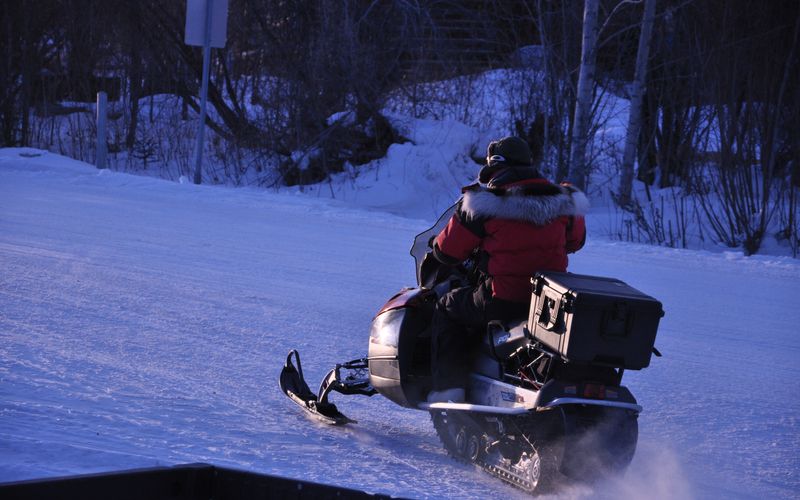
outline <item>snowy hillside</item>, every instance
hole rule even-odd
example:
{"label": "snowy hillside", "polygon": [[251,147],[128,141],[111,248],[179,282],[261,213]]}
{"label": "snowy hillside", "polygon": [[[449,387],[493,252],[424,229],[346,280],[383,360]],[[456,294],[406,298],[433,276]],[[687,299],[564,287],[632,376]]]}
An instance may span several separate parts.
{"label": "snowy hillside", "polygon": [[[430,216],[397,198],[378,208],[358,208],[358,200],[181,184],[97,170],[88,165],[38,150],[2,149],[0,159],[0,482],[147,466],[202,462],[413,498],[466,498],[523,497],[517,490],[446,457],[425,413],[402,409],[380,397],[336,399],[343,411],[360,422],[349,428],[331,428],[308,420],[277,390],[277,374],[289,348],[299,349],[308,381],[317,381],[334,363],[364,355],[371,316],[400,287],[414,283],[413,264],[407,252],[413,235],[426,227]],[[607,241],[590,230],[588,245],[571,259],[571,271],[617,277],[663,301],[666,312],[656,344],[665,357],[653,359],[650,369],[626,373],[626,382],[642,406],[639,450],[627,475],[596,486],[566,488],[561,498],[797,498],[800,494],[800,335],[800,262],[789,258],[674,250]],[[608,219],[608,214],[596,209],[589,218],[590,229]],[[431,156],[399,148],[389,154]],[[397,187],[410,185],[398,176]]]}

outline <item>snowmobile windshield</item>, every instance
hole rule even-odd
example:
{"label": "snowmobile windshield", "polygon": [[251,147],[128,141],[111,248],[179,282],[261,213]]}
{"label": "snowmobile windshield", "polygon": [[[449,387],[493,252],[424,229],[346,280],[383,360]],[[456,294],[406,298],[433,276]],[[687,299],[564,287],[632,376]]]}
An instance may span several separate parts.
{"label": "snowmobile windshield", "polygon": [[422,283],[421,268],[424,257],[432,248],[432,241],[444,228],[447,224],[450,218],[455,211],[457,203],[455,203],[442,213],[434,225],[428,229],[420,233],[415,237],[411,248],[410,253],[415,260],[417,282],[420,286]]}

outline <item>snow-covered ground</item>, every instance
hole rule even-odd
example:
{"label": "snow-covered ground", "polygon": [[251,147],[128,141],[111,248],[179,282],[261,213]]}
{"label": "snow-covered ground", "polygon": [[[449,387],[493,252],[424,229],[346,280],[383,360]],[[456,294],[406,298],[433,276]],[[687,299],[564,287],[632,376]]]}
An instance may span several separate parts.
{"label": "snow-covered ground", "polygon": [[[0,482],[148,466],[203,462],[406,497],[429,498],[521,497],[521,493],[471,467],[453,462],[442,450],[425,413],[402,409],[380,397],[337,399],[342,410],[360,423],[346,428],[332,428],[308,420],[277,390],[277,376],[288,349],[299,348],[308,380],[314,384],[333,363],[364,355],[371,316],[386,298],[415,279],[408,250],[413,235],[428,225],[427,214],[404,210],[400,199],[379,210],[306,194],[197,186],[109,172],[42,151],[6,149],[0,151]],[[572,486],[559,494],[564,498],[795,498],[800,497],[800,262],[788,258],[666,249],[613,242],[591,233],[586,247],[572,258],[571,271],[617,277],[663,301],[666,312],[656,344],[665,355],[643,371],[626,373],[626,381],[643,406],[638,453],[626,475],[591,488]],[[589,216],[589,228],[609,216],[597,210]],[[420,151],[398,149],[390,154],[413,155]]]}

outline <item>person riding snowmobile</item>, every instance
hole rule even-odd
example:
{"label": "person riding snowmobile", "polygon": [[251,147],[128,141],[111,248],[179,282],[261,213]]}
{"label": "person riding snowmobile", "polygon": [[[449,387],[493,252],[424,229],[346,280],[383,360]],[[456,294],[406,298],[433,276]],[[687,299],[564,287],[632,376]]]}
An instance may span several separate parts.
{"label": "person riding snowmobile", "polygon": [[436,304],[432,325],[432,389],[428,396],[428,402],[463,401],[471,349],[490,320],[525,316],[528,312],[531,291],[530,278],[538,271],[567,271],[568,254],[578,251],[584,245],[586,234],[584,215],[588,207],[588,200],[582,192],[567,184],[556,185],[543,178],[532,164],[531,150],[525,140],[511,136],[489,143],[487,150],[486,165],[480,170],[478,182],[462,189],[463,195],[447,225],[434,240],[432,253],[436,260],[446,266],[456,266],[469,259],[475,266],[470,285],[457,288],[443,295]]}

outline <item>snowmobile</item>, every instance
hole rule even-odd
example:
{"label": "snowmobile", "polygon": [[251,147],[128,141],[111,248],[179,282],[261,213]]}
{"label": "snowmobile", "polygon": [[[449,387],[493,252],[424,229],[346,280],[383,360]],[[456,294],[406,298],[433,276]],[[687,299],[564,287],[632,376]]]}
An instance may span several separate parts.
{"label": "snowmobile", "polygon": [[529,317],[500,319],[490,322],[474,355],[464,402],[426,402],[431,386],[431,352],[429,327],[437,299],[448,291],[470,281],[470,261],[456,269],[438,265],[431,253],[431,242],[448,221],[455,208],[449,208],[430,229],[416,236],[410,252],[416,261],[417,287],[404,289],[389,299],[372,320],[367,356],[338,364],[324,377],[316,394],[305,381],[298,351],[290,351],[280,375],[280,389],[311,417],[333,425],[355,424],[330,401],[332,391],[347,395],[381,395],[403,407],[429,412],[435,430],[449,455],[460,461],[475,464],[487,472],[529,493],[549,492],[563,478],[589,482],[624,470],[633,459],[638,437],[638,416],[642,408],[629,390],[620,384],[625,370],[648,367],[652,354],[661,355],[654,347],[657,325],[664,312],[661,303],[616,279],[567,273],[543,272],[533,277]]}

